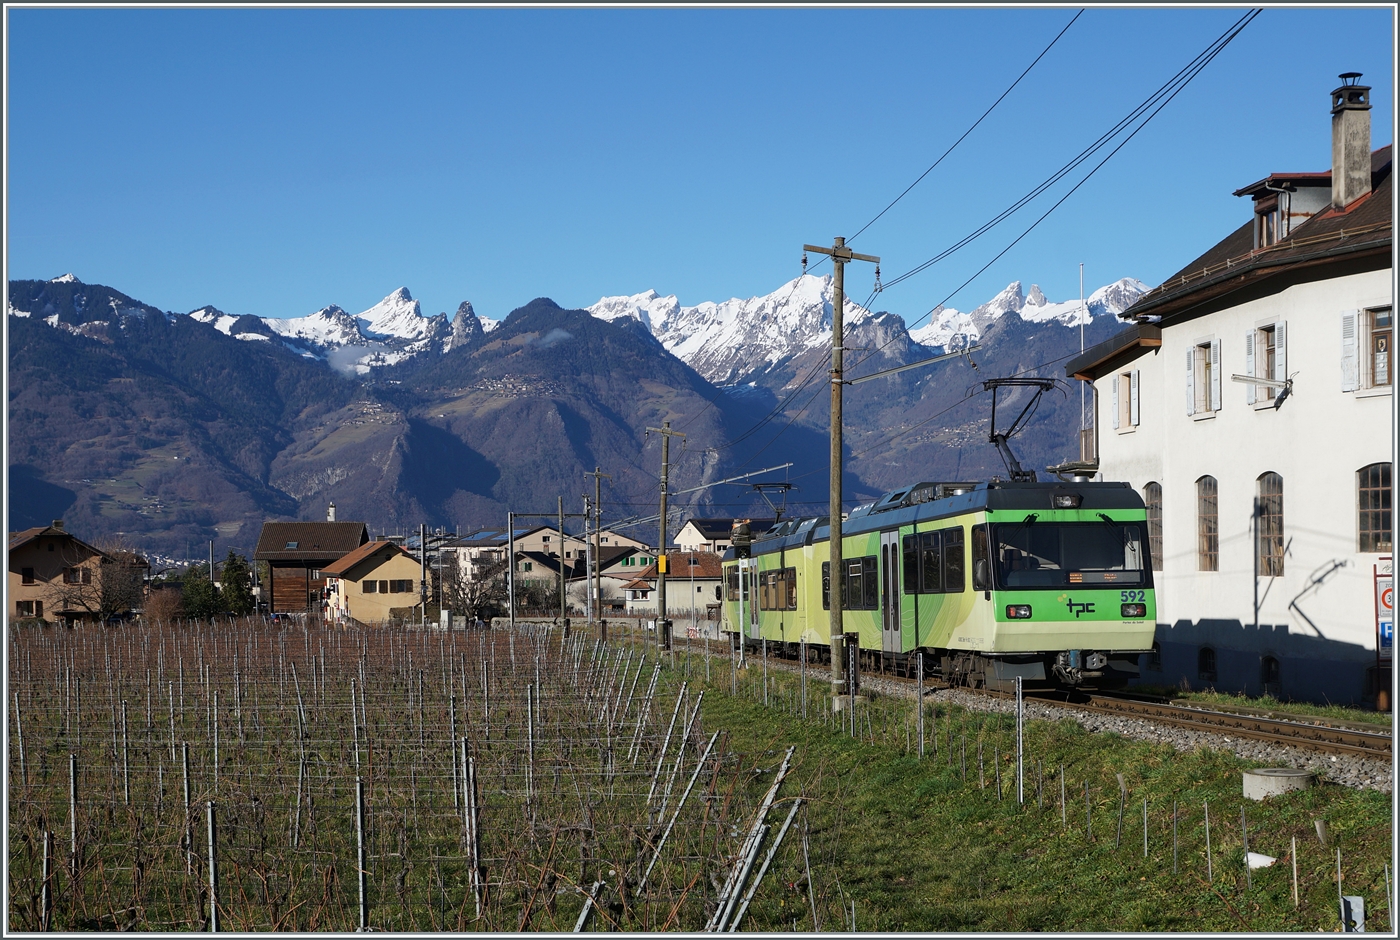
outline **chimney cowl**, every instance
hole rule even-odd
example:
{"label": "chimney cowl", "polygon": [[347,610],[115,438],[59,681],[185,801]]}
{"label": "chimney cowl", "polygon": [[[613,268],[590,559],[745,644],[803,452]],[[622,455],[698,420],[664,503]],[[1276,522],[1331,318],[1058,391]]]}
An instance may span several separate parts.
{"label": "chimney cowl", "polygon": [[53,519],[52,522],[51,527],[57,530],[63,531],[65,527],[64,519]]}
{"label": "chimney cowl", "polygon": [[1350,72],[1339,75],[1342,85],[1332,91],[1332,173],[1332,208],[1343,209],[1371,191],[1371,154],[1370,87],[1358,84],[1361,73]]}
{"label": "chimney cowl", "polygon": [[327,514],[327,522],[336,522],[336,508],[333,501],[329,503]]}

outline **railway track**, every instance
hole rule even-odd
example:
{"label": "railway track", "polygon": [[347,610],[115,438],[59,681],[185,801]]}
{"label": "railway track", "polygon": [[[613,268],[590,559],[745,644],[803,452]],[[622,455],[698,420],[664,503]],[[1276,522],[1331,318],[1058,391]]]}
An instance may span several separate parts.
{"label": "railway track", "polygon": [[[1389,761],[1392,755],[1392,735],[1386,732],[1363,730],[1354,725],[1328,722],[1320,719],[1285,719],[1142,700],[1126,696],[1083,693],[1036,693],[1026,696],[1035,700],[1099,714],[1132,718],[1199,731],[1304,748],[1321,752],[1371,758]],[[987,693],[1003,697],[1007,693]]]}
{"label": "railway track", "polygon": [[[1390,762],[1392,758],[1392,733],[1370,729],[1357,723],[1337,722],[1319,718],[1282,718],[1273,713],[1248,714],[1246,708],[1240,711],[1218,710],[1197,706],[1177,705],[1123,693],[1114,694],[1054,691],[1027,691],[1026,700],[1103,715],[1137,719],[1190,730],[1297,747],[1322,753],[1359,757]],[[916,680],[891,672],[863,672],[860,677],[863,685],[875,680],[912,688]],[[963,688],[964,692],[996,698],[1013,698],[1012,694],[992,690]],[[795,670],[795,665],[770,655],[770,667]],[[931,682],[925,688],[949,688],[945,684]],[[749,656],[749,666],[756,665],[755,657]]]}

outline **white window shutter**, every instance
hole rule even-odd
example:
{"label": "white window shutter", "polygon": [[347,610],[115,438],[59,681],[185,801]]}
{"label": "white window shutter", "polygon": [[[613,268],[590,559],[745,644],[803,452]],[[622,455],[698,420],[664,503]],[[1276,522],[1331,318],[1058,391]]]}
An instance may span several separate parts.
{"label": "white window shutter", "polygon": [[[1246,333],[1245,345],[1246,359],[1246,375],[1255,376],[1255,357],[1254,353],[1255,331],[1251,330]],[[1252,383],[1246,383],[1246,394],[1247,404],[1253,405],[1256,400],[1256,386]]]}
{"label": "white window shutter", "polygon": [[1133,370],[1130,374],[1130,422],[1132,426],[1138,426],[1140,422],[1139,399],[1139,380],[1140,370]]}
{"label": "white window shutter", "polygon": [[1195,413],[1194,373],[1195,351],[1195,347],[1188,347],[1187,354],[1186,387],[1187,412],[1188,416]]}
{"label": "white window shutter", "polygon": [[1120,392],[1121,376],[1116,374],[1112,378],[1112,427],[1116,430],[1120,428]]}
{"label": "white window shutter", "polygon": [[1287,367],[1286,321],[1280,319],[1275,325],[1275,370],[1274,375],[1269,377],[1279,381],[1286,381],[1288,376]]}
{"label": "white window shutter", "polygon": [[1210,410],[1217,411],[1221,409],[1222,402],[1221,395],[1220,352],[1220,339],[1215,339],[1210,342],[1211,372],[1209,396],[1210,397],[1209,406]]}
{"label": "white window shutter", "polygon": [[1342,348],[1341,373],[1342,391],[1346,392],[1355,391],[1359,387],[1357,329],[1358,310],[1349,310],[1342,313]]}

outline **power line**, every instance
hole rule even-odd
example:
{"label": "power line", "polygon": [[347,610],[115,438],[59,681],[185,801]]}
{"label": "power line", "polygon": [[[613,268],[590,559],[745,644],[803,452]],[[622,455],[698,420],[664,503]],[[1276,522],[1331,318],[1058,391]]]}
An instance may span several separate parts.
{"label": "power line", "polygon": [[[1131,132],[1065,194],[1009,244],[914,323],[919,323],[945,304],[1020,242],[1094,175],[1165,108],[1262,10],[1253,9],[1213,42],[1186,67],[1134,111],[1130,118],[1134,120],[1143,113],[1144,107],[1161,100]],[[1131,122],[1126,118],[1047,182],[1056,181],[1098,149]],[[892,281],[891,285],[917,273],[989,229],[988,225],[934,259]],[[998,222],[1047,188],[1048,183],[1042,185],[998,218]],[[1162,99],[1162,93],[1171,88],[1171,93]],[[888,342],[874,352],[889,346]]]}
{"label": "power line", "polygon": [[941,156],[898,196],[847,240],[852,241],[877,221],[926,177],[934,169],[968,136],[975,130],[1040,61],[1069,29],[1085,10],[1081,9],[1014,81],[987,109]]}

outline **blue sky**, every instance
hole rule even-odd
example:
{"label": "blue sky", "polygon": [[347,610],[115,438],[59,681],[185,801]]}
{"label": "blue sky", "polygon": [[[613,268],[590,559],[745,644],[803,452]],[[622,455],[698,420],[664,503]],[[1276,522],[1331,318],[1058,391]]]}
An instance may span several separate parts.
{"label": "blue sky", "polygon": [[[471,299],[479,313],[496,318],[540,295],[570,307],[653,288],[689,303],[768,293],[799,272],[800,245],[853,234],[931,164],[1044,48],[1078,8],[1021,9],[11,9],[8,15],[7,277],[50,278],[68,272],[177,312],[211,304],[236,315],[303,316],[331,303],[359,312],[403,284],[431,315]],[[1080,261],[1088,289],[1128,275],[1155,285],[1245,220],[1249,207],[1230,192],[1271,172],[1325,170],[1330,164],[1329,94],[1342,71],[1361,71],[1373,89],[1373,147],[1393,140],[1394,21],[1391,8],[1267,9],[1143,131],[1043,224],[948,302],[967,310],[1015,279],[1038,283],[1054,301],[1077,295]],[[882,258],[886,281],[934,255],[1010,204],[1127,113],[1235,21],[1245,8],[1118,9],[1090,7],[1020,85],[944,163],[853,244]],[[873,306],[916,319],[955,290],[1064,193],[1074,178],[968,248],[889,291]],[[874,273],[853,267],[847,290],[864,300]]]}

